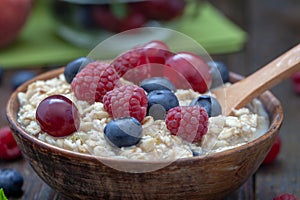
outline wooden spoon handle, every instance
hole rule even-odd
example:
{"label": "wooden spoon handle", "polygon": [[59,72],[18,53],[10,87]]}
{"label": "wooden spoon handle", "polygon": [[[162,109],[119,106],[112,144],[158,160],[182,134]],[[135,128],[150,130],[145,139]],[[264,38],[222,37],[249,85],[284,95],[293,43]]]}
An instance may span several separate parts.
{"label": "wooden spoon handle", "polygon": [[269,89],[273,87],[282,81],[286,79],[296,72],[300,70],[300,44],[299,44],[293,48],[280,56],[268,64],[264,67],[258,70],[254,73],[242,80],[234,84],[223,91],[217,91],[223,95],[217,95],[217,99],[224,102],[220,102],[222,106],[224,116],[231,114],[233,108],[240,108],[244,106],[260,94]]}

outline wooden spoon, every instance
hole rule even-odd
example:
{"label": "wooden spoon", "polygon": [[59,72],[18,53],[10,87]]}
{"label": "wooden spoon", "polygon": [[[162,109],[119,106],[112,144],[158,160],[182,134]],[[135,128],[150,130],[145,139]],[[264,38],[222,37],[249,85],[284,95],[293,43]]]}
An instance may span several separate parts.
{"label": "wooden spoon", "polygon": [[222,107],[222,111],[223,115],[232,115],[233,109],[237,109],[245,106],[245,105],[265,91],[273,87],[282,81],[286,79],[296,72],[300,70],[300,44],[299,44],[274,60],[254,73],[247,77],[235,83],[228,87],[221,87],[217,88],[212,91],[215,95]]}

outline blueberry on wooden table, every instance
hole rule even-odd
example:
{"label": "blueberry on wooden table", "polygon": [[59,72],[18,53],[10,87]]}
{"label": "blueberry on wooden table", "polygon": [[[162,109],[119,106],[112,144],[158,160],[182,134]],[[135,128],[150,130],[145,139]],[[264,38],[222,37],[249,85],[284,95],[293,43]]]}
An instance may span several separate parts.
{"label": "blueberry on wooden table", "polygon": [[4,74],[4,71],[1,67],[0,65],[0,85],[2,83],[2,79]]}
{"label": "blueberry on wooden table", "polygon": [[22,174],[17,170],[9,168],[4,168],[6,169],[0,169],[0,188],[2,188],[3,189],[6,196],[9,197],[13,196],[16,197],[21,195],[22,193],[22,187],[24,180]]}
{"label": "blueberry on wooden table", "polygon": [[11,80],[11,84],[13,89],[14,90],[24,83],[33,78],[37,75],[37,73],[32,71],[26,70],[21,70],[23,71],[16,72],[13,76]]}

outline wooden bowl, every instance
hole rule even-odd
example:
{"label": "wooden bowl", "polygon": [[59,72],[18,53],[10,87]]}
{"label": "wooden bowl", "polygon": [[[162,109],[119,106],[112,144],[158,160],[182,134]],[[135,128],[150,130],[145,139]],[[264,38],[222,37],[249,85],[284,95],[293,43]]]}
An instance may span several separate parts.
{"label": "wooden bowl", "polygon": [[[56,147],[41,141],[27,133],[17,121],[17,114],[19,107],[17,96],[18,92],[25,92],[28,84],[39,79],[49,79],[56,76],[64,70],[62,68],[41,75],[26,83],[19,87],[11,96],[7,105],[7,117],[16,140],[24,156],[38,175],[51,187],[65,197],[73,199],[179,199],[215,200],[223,198],[239,188],[249,177],[253,175],[260,165],[271,147],[279,131],[283,118],[283,112],[280,102],[268,91],[259,96],[269,114],[271,124],[267,132],[257,139],[244,145],[218,153],[206,156],[201,156],[179,159],[162,168],[150,172],[140,173],[135,173],[120,171],[100,162],[98,158],[94,156],[77,153]],[[120,160],[109,158],[103,158],[106,162],[120,166],[137,166],[141,168],[149,166],[163,164],[158,162],[144,161]],[[235,81],[242,78],[236,74],[231,73],[231,80]]]}

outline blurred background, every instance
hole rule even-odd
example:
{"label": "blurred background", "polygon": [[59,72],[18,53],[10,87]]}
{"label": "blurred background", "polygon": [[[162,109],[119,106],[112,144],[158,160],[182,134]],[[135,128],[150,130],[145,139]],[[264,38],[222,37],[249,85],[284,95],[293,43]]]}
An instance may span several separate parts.
{"label": "blurred background", "polygon": [[[96,44],[121,31],[146,25],[152,27],[166,27],[183,33],[192,38],[204,47],[213,59],[225,63],[229,70],[247,76],[300,42],[300,0],[294,0],[221,0],[174,0],[172,6],[155,5],[151,12],[151,5],[143,5],[139,2],[131,2],[130,6],[116,3],[110,9],[108,5],[99,4],[100,1],[85,0],[85,5],[79,1],[21,0],[17,1],[7,0],[0,0],[0,86],[1,96],[0,127],[7,125],[5,114],[6,101],[13,90],[25,80],[50,69],[65,65],[73,59],[86,55],[94,48]],[[291,193],[297,195],[300,199],[300,164],[299,160],[300,122],[300,115],[298,111],[300,106],[299,86],[300,80],[291,77],[271,90],[281,102],[286,116],[281,130],[282,147],[278,158],[270,165],[260,167],[256,174],[239,190],[227,199],[272,199],[272,197],[281,193]],[[24,191],[27,195],[17,199],[32,199],[30,195],[52,199],[56,194],[34,175],[30,167],[29,167],[23,159],[12,162],[0,161],[0,167],[14,167],[24,172],[27,181],[31,181],[31,185],[25,184]],[[140,14],[149,12],[146,17]]]}

